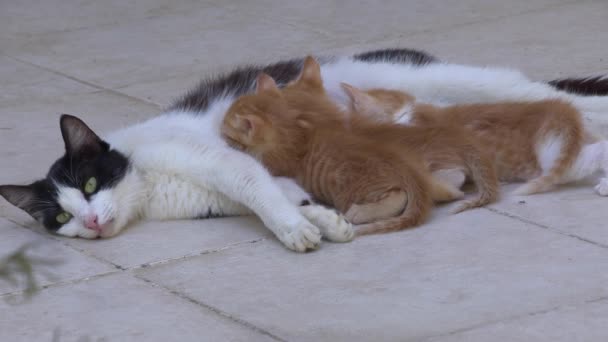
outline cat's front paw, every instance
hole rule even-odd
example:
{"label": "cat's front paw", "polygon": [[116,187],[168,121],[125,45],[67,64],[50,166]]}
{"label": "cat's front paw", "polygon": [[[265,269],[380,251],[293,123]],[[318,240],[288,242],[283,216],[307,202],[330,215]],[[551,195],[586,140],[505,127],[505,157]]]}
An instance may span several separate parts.
{"label": "cat's front paw", "polygon": [[343,216],[331,209],[329,209],[319,205],[308,205],[306,206],[301,206],[300,211],[307,219],[321,230],[321,234],[328,240],[334,242],[349,242],[354,238],[355,234],[352,224],[347,221]]}
{"label": "cat's front paw", "polygon": [[289,249],[299,252],[303,252],[310,250],[317,249],[321,242],[321,234],[318,228],[305,220],[294,227],[290,227],[282,230],[284,232],[277,235],[278,239]]}
{"label": "cat's front paw", "polygon": [[601,178],[599,183],[595,186],[595,190],[598,195],[603,196],[608,196],[608,178]]}

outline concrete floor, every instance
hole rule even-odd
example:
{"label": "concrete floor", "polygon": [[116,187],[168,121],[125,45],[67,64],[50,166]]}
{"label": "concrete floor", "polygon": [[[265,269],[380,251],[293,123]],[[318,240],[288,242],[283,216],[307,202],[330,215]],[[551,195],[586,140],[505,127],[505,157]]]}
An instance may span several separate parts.
{"label": "concrete floor", "polygon": [[[587,185],[527,198],[524,203],[507,195],[495,206],[449,217],[442,209],[425,227],[390,235],[366,237],[347,245],[324,244],[319,251],[303,255],[286,251],[254,217],[141,224],[108,241],[88,241],[53,237],[33,227],[29,218],[0,200],[0,255],[24,243],[35,240],[45,242],[33,253],[60,259],[64,262],[51,270],[53,277],[40,279],[45,288],[29,301],[16,305],[8,303],[18,289],[0,283],[0,341],[104,341],[523,341],[606,341],[608,337],[608,254],[607,199],[597,197]],[[164,105],[194,84],[198,78],[244,62],[267,62],[311,52],[340,54],[380,47],[398,46],[425,49],[446,61],[518,67],[537,79],[608,73],[608,2],[572,0],[350,1],[324,0],[297,1],[93,0],[0,1],[0,183],[26,182],[42,175],[63,149],[57,124],[59,113],[79,114],[97,130],[104,131],[156,115]]]}

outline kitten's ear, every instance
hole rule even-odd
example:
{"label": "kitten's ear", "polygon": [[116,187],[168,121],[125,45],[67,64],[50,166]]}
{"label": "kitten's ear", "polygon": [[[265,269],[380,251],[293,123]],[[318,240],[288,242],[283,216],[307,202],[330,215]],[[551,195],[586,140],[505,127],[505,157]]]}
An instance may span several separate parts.
{"label": "kitten's ear", "polygon": [[66,114],[62,114],[60,121],[60,126],[62,135],[65,145],[66,153],[71,156],[77,155],[86,157],[95,155],[108,149],[108,145],[104,142],[80,119],[74,116]]}
{"label": "kitten's ear", "polygon": [[239,115],[241,114],[235,116],[234,127],[240,132],[248,139],[252,139],[260,130],[263,124],[262,119],[257,116],[253,115]]}
{"label": "kitten's ear", "polygon": [[375,115],[382,114],[382,109],[377,100],[373,97],[360,89],[357,88],[346,83],[341,83],[341,87],[349,97],[351,101],[350,104],[353,111],[363,115]]}
{"label": "kitten's ear", "polygon": [[301,73],[297,81],[298,83],[302,82],[311,85],[322,88],[323,84],[321,74],[320,66],[316,60],[311,56],[307,56],[304,61]]}
{"label": "kitten's ear", "polygon": [[29,214],[34,217],[35,213],[35,194],[34,189],[32,185],[0,185],[0,195],[5,198],[8,202],[17,207],[25,211]]}
{"label": "kitten's ear", "polygon": [[275,81],[272,77],[265,73],[260,73],[262,74],[259,74],[256,80],[256,93],[258,94],[261,92],[271,92],[280,95],[280,91]]}

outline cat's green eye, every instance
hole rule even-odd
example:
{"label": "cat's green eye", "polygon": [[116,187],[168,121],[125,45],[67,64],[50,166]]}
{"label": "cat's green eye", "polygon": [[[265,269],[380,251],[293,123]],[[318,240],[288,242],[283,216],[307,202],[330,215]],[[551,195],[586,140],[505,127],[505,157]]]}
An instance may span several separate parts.
{"label": "cat's green eye", "polygon": [[84,187],[84,190],[86,194],[91,194],[96,191],[97,187],[97,181],[95,177],[92,177],[88,179]]}
{"label": "cat's green eye", "polygon": [[72,215],[66,212],[62,212],[56,216],[56,221],[61,224],[64,224],[68,222],[72,217]]}

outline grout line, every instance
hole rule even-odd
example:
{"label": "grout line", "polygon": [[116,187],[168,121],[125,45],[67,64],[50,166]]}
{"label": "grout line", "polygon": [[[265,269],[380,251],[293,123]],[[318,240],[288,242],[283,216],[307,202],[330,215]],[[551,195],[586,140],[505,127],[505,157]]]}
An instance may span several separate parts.
{"label": "grout line", "polygon": [[475,330],[481,328],[494,325],[500,323],[511,322],[530,317],[546,314],[564,309],[572,309],[581,307],[585,305],[606,301],[608,301],[608,296],[603,296],[601,297],[586,300],[573,304],[567,305],[560,305],[545,309],[542,309],[522,314],[510,316],[502,319],[492,320],[472,325],[468,327],[461,328],[445,333],[424,337],[418,341],[431,341],[440,338],[459,334]]}
{"label": "grout line", "polygon": [[[123,271],[117,270],[111,271],[97,274],[81,278],[63,281],[48,284],[39,286],[37,289],[39,291],[45,290],[50,288],[54,288],[63,286],[77,284],[115,274],[121,273]],[[3,298],[21,295],[25,293],[25,290],[20,290],[18,291],[0,293],[0,298]],[[34,294],[35,297],[38,294]]]}
{"label": "grout line", "polygon": [[591,240],[577,235],[559,230],[533,221],[519,216],[515,214],[497,209],[489,207],[485,207],[484,209],[497,214],[528,224],[547,230],[557,233],[561,235],[576,239],[582,242],[588,243],[598,247],[606,249],[608,245]]}
{"label": "grout line", "polygon": [[29,66],[35,67],[54,74],[71,80],[85,85],[96,89],[111,93],[111,94],[126,98],[134,101],[141,102],[148,105],[152,105],[162,110],[163,106],[157,103],[137,97],[129,95],[113,89],[109,88],[87,81],[78,78],[57,70],[34,63],[12,56],[7,55],[7,57],[13,60]]}
{"label": "grout line", "polygon": [[214,313],[231,321],[236,324],[241,325],[251,330],[269,337],[277,341],[286,342],[287,340],[276,335],[247,321],[237,317],[232,316],[232,315],[213,306],[206,304],[187,295],[164,285],[159,284],[153,281],[138,275],[134,275],[134,277],[143,281],[157,288],[159,288],[177,297]]}
{"label": "grout line", "polygon": [[3,218],[8,221],[22,228],[30,231],[46,239],[57,242],[66,247],[79,253],[89,257],[109,266],[113,267],[119,270],[125,270],[125,268],[121,266],[103,258],[90,253],[84,249],[74,246],[70,244],[64,239],[60,238],[49,233],[44,233],[26,226],[9,218]]}
{"label": "grout line", "polygon": [[145,269],[150,267],[154,267],[168,264],[205,255],[210,254],[222,252],[226,250],[234,248],[242,245],[253,244],[266,240],[266,238],[260,238],[256,239],[237,242],[218,248],[205,250],[201,252],[188,254],[183,256],[145,263],[140,265],[127,268],[124,268],[124,270],[134,270]]}
{"label": "grout line", "polygon": [[[238,246],[257,243],[266,240],[266,238],[261,238],[237,242],[215,249],[208,249],[197,253],[193,253],[178,257],[155,261],[131,267],[125,267],[88,252],[86,249],[80,248],[72,245],[62,239],[55,236],[32,229],[8,218],[5,219],[21,228],[28,230],[38,235],[42,238],[60,243],[61,245],[116,269],[116,270],[67,281],[52,282],[48,284],[39,287],[39,290],[66,285],[75,284],[83,281],[87,281],[94,278],[111,274],[123,273],[129,271],[134,271],[167,264],[179,261],[186,260],[200,256],[210,254],[221,252]],[[0,298],[6,296],[22,294],[24,290],[20,290],[4,293],[0,293]]]}

